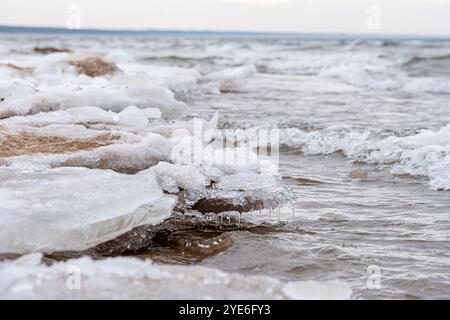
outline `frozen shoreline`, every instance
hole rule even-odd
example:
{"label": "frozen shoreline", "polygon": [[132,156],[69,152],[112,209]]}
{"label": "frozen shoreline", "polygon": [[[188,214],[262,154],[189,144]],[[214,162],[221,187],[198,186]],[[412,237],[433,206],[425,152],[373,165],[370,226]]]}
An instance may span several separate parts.
{"label": "frozen shoreline", "polygon": [[[449,129],[447,72],[448,48],[444,43],[322,42],[275,41],[159,40],[145,42],[129,39],[28,38],[0,39],[0,156],[0,225],[9,228],[0,234],[2,253],[56,252],[43,258],[52,267],[37,266],[36,273],[55,276],[89,248],[104,249],[95,259],[123,253],[154,259],[160,263],[193,263],[243,276],[246,282],[255,283],[254,275],[269,275],[284,284],[308,279],[318,286],[331,279],[341,279],[352,287],[352,298],[445,297],[448,260],[448,199]],[[222,161],[228,157],[211,135],[205,142],[196,138],[195,130],[246,130],[253,127],[278,128],[281,145],[281,169],[266,159],[250,166]],[[211,211],[217,219],[198,228],[194,219],[179,224],[170,222],[172,211],[208,216]],[[382,268],[382,290],[368,290],[366,268],[374,263]],[[181,150],[190,146],[201,146],[207,163],[192,163]],[[131,266],[134,259],[111,258],[106,262],[81,262],[85,267],[101,270],[116,262]],[[244,150],[228,145],[238,159],[245,158]],[[181,273],[197,272],[201,267],[183,266]],[[18,266],[11,261],[3,261],[2,266],[10,271]],[[157,229],[157,242],[140,241],[152,237]],[[281,205],[294,206],[284,211],[273,210]],[[26,267],[32,280],[34,267]],[[136,253],[150,243],[153,247]]]}
{"label": "frozen shoreline", "polygon": [[[114,239],[140,226],[156,225],[169,217],[174,209],[178,212],[194,208],[203,212],[244,211],[278,206],[290,197],[276,175],[263,172],[264,168],[243,163],[211,162],[207,164],[192,164],[174,156],[174,149],[186,143],[204,144],[203,137],[194,136],[195,120],[205,130],[215,129],[217,116],[209,122],[198,119],[182,120],[188,112],[186,104],[175,99],[174,91],[203,90],[216,93],[239,90],[256,71],[252,66],[224,70],[203,76],[193,69],[153,67],[136,63],[131,56],[122,53],[110,54],[105,57],[47,50],[36,50],[32,56],[18,54],[1,58],[0,71],[2,78],[0,82],[0,141],[2,148],[0,167],[0,224],[5,231],[0,234],[1,254],[24,254],[34,252],[82,251]],[[50,267],[38,265],[38,256],[25,256],[14,261],[2,261],[0,269],[1,286],[0,293],[1,298],[179,298],[183,295],[170,284],[162,284],[158,281],[144,281],[141,289],[123,287],[123,282],[143,280],[151,273],[166,274],[162,279],[178,283],[185,277],[186,290],[197,292],[195,298],[236,298],[236,294],[245,298],[295,298],[302,294],[293,287],[269,278],[236,276],[197,267],[155,267],[151,263],[128,258],[117,258],[96,262],[86,259],[56,263]],[[74,263],[82,264],[82,272],[100,273],[107,278],[88,277],[86,287],[97,288],[92,291],[72,292],[66,288],[45,288],[67,278],[61,270]],[[101,286],[109,281],[116,282],[123,294],[103,290]],[[319,284],[313,284],[319,298],[324,294]],[[222,150],[209,147],[212,156],[217,157]],[[41,274],[52,283],[40,283]],[[339,287],[330,297],[340,297]],[[218,281],[218,277],[223,279],[209,288],[207,283]],[[348,289],[344,287],[342,295],[349,297]],[[264,292],[257,288],[268,285]],[[243,292],[242,280],[247,287]]]}

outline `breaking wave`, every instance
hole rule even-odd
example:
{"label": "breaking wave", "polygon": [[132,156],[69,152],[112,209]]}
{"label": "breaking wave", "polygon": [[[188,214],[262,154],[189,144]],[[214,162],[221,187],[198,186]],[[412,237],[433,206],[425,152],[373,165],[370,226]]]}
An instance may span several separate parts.
{"label": "breaking wave", "polygon": [[337,128],[309,131],[293,128],[284,129],[281,133],[281,143],[286,147],[300,150],[307,154],[331,154],[339,152],[356,161],[390,166],[392,174],[404,174],[427,177],[431,188],[435,190],[450,190],[450,124],[435,131],[431,130],[421,130],[415,133],[407,133],[387,131],[359,129]]}

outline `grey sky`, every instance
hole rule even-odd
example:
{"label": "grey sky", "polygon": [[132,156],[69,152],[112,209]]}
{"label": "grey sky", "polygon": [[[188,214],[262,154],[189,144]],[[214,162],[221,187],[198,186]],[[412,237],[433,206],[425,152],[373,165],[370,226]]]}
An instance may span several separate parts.
{"label": "grey sky", "polygon": [[[124,1],[112,0],[0,0],[0,25],[50,26],[65,27],[68,16],[67,8],[75,3],[81,10],[81,28],[147,29],[152,28],[175,29],[218,30],[280,31],[319,32],[384,33],[428,34],[450,34],[450,0],[273,0],[128,0]],[[380,19],[368,24],[368,19],[377,18],[377,13],[373,6],[380,9]]]}

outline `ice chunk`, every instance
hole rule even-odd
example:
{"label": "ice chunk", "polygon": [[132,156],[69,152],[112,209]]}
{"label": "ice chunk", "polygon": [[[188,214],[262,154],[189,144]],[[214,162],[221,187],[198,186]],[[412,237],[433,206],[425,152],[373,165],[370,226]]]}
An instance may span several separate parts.
{"label": "ice chunk", "polygon": [[184,115],[186,111],[186,105],[182,102],[176,100],[174,94],[166,88],[141,80],[137,77],[124,78],[124,76],[115,80],[110,84],[106,86],[93,84],[94,85],[72,85],[70,84],[46,87],[41,87],[39,92],[34,93],[31,95],[21,95],[18,97],[7,98],[2,102],[0,102],[0,118],[5,118],[17,115],[27,115],[50,111],[63,110],[76,107],[95,106],[105,110],[110,110],[115,112],[119,112],[130,106],[136,106],[141,109],[154,108],[160,109],[164,117],[169,118],[175,118]]}
{"label": "ice chunk", "polygon": [[111,123],[115,121],[115,117],[113,112],[108,112],[102,109],[95,107],[80,107],[76,108],[67,109],[65,112],[73,117],[76,123],[91,122],[96,122]]}
{"label": "ice chunk", "polygon": [[118,66],[129,75],[137,76],[142,79],[147,79],[147,81],[156,82],[172,90],[177,91],[193,89],[197,86],[197,83],[201,76],[199,72],[195,70],[186,68],[172,67],[138,64],[123,63]]}
{"label": "ice chunk", "polygon": [[109,131],[92,130],[79,125],[61,125],[54,124],[42,127],[14,126],[0,127],[0,157],[4,157],[23,156],[35,154],[63,154],[81,150],[88,150],[111,144],[120,140],[120,134],[113,134]]}
{"label": "ice chunk", "polygon": [[157,224],[169,216],[176,200],[173,196],[164,195],[157,183],[155,177],[150,173],[131,176],[103,170],[91,170],[83,168],[62,168],[42,170],[23,170],[5,167],[0,167],[0,224],[2,231],[0,235],[0,252],[21,253],[43,251],[84,250],[123,234],[140,225]]}
{"label": "ice chunk", "polygon": [[105,124],[143,126],[148,124],[148,119],[157,119],[161,117],[161,113],[159,109],[155,108],[140,109],[134,106],[130,106],[119,113],[108,111],[95,107],[78,107],[65,110],[60,110],[52,112],[44,112],[33,115],[25,116],[17,116],[9,118],[3,120],[2,123],[7,124],[24,125],[40,127],[52,124]]}
{"label": "ice chunk", "polygon": [[161,113],[159,109],[155,108],[140,109],[134,106],[130,106],[119,113],[119,117],[118,121],[122,124],[140,126],[144,126],[148,124],[148,119],[152,118],[153,119],[157,119],[161,117]]}
{"label": "ice chunk", "polygon": [[99,169],[110,169],[119,172],[132,174],[141,171],[155,165],[160,161],[166,161],[170,160],[171,152],[173,143],[161,136],[154,134],[150,134],[139,143],[129,144],[115,144],[99,148],[93,151],[83,151],[69,156],[61,163],[55,163],[54,166],[79,167],[83,167]]}
{"label": "ice chunk", "polygon": [[215,167],[210,168],[206,168],[196,165],[187,165],[173,164],[161,162],[148,170],[155,174],[162,188],[166,191],[172,193],[178,193],[179,197],[178,209],[182,210],[189,209],[193,209],[203,213],[207,213],[211,212],[218,213],[226,211],[233,211],[246,212],[266,208],[274,208],[284,206],[288,206],[292,201],[291,196],[287,189],[283,186],[279,178],[270,175],[260,174],[256,172],[246,171],[233,174],[227,174]]}
{"label": "ice chunk", "polygon": [[[40,256],[36,254],[26,256],[14,261],[5,261],[0,263],[0,299],[188,299],[257,299],[261,300],[292,299],[351,299],[353,290],[346,284],[338,280],[321,282],[312,281],[298,282],[284,282],[268,276],[248,276],[224,272],[219,270],[200,266],[174,266],[154,264],[148,260],[120,257],[96,261],[86,257],[65,262],[56,263],[51,266],[39,264]],[[70,282],[68,276],[75,272],[80,272],[80,282]],[[79,290],[68,290],[79,285]]]}
{"label": "ice chunk", "polygon": [[16,78],[9,81],[0,80],[0,97],[4,98],[5,100],[14,98],[31,96],[36,93],[37,89],[33,83],[27,80]]}
{"label": "ice chunk", "polygon": [[207,83],[209,91],[214,91],[214,88],[216,88],[221,92],[232,92],[241,90],[246,83],[246,79],[252,77],[257,73],[257,68],[253,65],[247,65],[245,66],[223,70],[209,74],[205,76],[201,79],[201,83]]}
{"label": "ice chunk", "polygon": [[33,56],[19,64],[24,67],[34,68],[33,74],[36,75],[48,73],[56,73],[62,69],[65,65],[64,60],[71,55],[68,53],[55,53],[42,56]]}

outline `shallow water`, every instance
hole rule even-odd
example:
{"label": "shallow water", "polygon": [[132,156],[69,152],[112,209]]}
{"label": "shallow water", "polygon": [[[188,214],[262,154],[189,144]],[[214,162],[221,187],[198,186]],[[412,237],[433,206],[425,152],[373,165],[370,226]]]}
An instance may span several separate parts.
{"label": "shallow water", "polygon": [[[307,141],[297,146],[291,145],[280,155],[280,170],[286,183],[292,187],[297,196],[294,225],[288,224],[281,228],[279,233],[257,234],[238,231],[233,232],[234,246],[221,254],[203,261],[205,265],[251,274],[267,274],[288,280],[313,279],[341,279],[351,284],[356,298],[395,298],[419,299],[448,298],[450,291],[450,199],[448,191],[431,191],[426,177],[391,173],[392,164],[385,163],[365,163],[337,152],[302,152]],[[448,92],[433,93],[421,86],[413,91],[372,88],[366,85],[356,86],[357,82],[312,75],[293,75],[289,74],[261,74],[251,81],[246,92],[222,95],[219,100],[214,97],[194,103],[203,113],[210,108],[221,110],[225,126],[265,126],[276,123],[280,128],[297,128],[305,132],[326,130],[330,128],[344,127],[350,131],[372,130],[381,136],[410,136],[422,129],[435,129],[448,125],[450,118]],[[434,73],[438,62],[443,71],[449,59],[437,59],[429,70],[424,64],[423,74],[436,74],[435,82],[449,84],[449,79],[440,72]],[[368,266],[376,265],[380,271],[380,288],[371,289],[366,285],[369,279]],[[397,54],[413,55],[412,51],[429,52],[417,45],[412,48],[401,44],[394,50],[385,50]],[[359,50],[353,49],[355,54],[379,54],[386,49],[362,45]],[[389,82],[388,68],[379,71],[387,73],[377,78]],[[399,87],[417,78],[409,77],[395,85]],[[450,53],[450,48],[436,44],[439,49]],[[283,212],[283,218],[288,221],[291,212]],[[251,219],[258,222],[257,212]],[[362,63],[359,68],[368,67]]]}
{"label": "shallow water", "polygon": [[[221,94],[179,91],[176,95],[190,106],[190,114],[209,118],[219,109],[221,118],[218,125],[224,128],[273,127],[281,128],[282,146],[279,171],[296,196],[294,212],[288,209],[243,214],[241,226],[236,216],[228,226],[220,216],[200,229],[195,220],[168,223],[145,250],[125,254],[151,258],[159,262],[203,265],[250,275],[263,274],[286,280],[343,280],[352,286],[354,298],[437,299],[450,297],[450,191],[437,191],[450,189],[450,136],[446,129],[439,135],[428,131],[425,141],[414,138],[425,129],[436,131],[450,124],[450,75],[446,71],[450,65],[450,44],[437,42],[411,42],[289,41],[146,39],[107,39],[103,37],[83,39],[63,38],[33,40],[31,45],[52,45],[106,53],[118,49],[139,58],[140,63],[193,68],[201,72],[250,64],[255,64],[260,73],[238,90]],[[368,269],[370,265],[379,270],[380,287],[370,289]],[[16,38],[2,40],[6,47],[14,45]],[[55,255],[49,259],[64,259],[68,257]]]}

